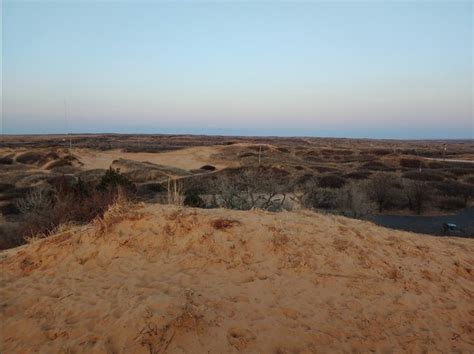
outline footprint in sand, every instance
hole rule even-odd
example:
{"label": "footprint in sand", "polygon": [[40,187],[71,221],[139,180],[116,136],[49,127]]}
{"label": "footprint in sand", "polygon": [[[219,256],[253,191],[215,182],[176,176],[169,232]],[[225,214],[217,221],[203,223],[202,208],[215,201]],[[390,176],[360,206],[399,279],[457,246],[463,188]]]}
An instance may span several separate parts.
{"label": "footprint in sand", "polygon": [[256,335],[248,329],[233,327],[228,330],[227,336],[228,342],[238,350],[241,350],[253,344],[256,340]]}
{"label": "footprint in sand", "polygon": [[298,319],[299,316],[299,312],[293,309],[289,308],[281,308],[282,313],[287,317],[294,320]]}

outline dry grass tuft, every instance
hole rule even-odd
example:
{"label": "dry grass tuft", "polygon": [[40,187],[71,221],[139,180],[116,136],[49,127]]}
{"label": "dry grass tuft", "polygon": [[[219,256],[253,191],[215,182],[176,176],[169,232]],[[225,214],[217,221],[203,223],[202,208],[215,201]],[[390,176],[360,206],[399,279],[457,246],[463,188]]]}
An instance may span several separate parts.
{"label": "dry grass tuft", "polygon": [[387,277],[392,280],[395,281],[399,280],[403,278],[403,274],[402,273],[399,269],[395,268],[391,268],[387,273]]}
{"label": "dry grass tuft", "polygon": [[281,227],[274,226],[270,226],[269,229],[272,233],[271,243],[272,243],[274,249],[277,249],[282,247],[288,244],[289,240],[290,240],[288,236]]}
{"label": "dry grass tuft", "polygon": [[132,210],[130,201],[126,197],[123,193],[119,192],[116,197],[113,203],[104,214],[103,216],[98,218],[94,219],[93,223],[96,227],[96,236],[101,236],[106,235],[112,226],[125,218],[125,215]]}
{"label": "dry grass tuft", "polygon": [[168,178],[167,189],[167,198],[168,204],[176,205],[181,206],[183,205],[185,197],[184,196],[181,183],[180,183],[174,179],[173,180],[169,179]]}
{"label": "dry grass tuft", "polygon": [[219,230],[224,230],[240,224],[240,222],[236,220],[227,219],[223,218],[219,218],[219,219],[212,220],[210,223],[213,228]]}

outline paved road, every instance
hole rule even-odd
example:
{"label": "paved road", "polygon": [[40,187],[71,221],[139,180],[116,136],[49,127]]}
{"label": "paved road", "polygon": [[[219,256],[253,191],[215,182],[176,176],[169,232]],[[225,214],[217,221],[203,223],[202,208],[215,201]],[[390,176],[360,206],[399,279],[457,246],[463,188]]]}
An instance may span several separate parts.
{"label": "paved road", "polygon": [[438,236],[442,235],[442,227],[443,223],[453,223],[465,231],[464,237],[474,237],[474,208],[467,208],[453,215],[433,216],[409,216],[387,215],[378,215],[371,218],[371,221],[381,226],[396,229]]}

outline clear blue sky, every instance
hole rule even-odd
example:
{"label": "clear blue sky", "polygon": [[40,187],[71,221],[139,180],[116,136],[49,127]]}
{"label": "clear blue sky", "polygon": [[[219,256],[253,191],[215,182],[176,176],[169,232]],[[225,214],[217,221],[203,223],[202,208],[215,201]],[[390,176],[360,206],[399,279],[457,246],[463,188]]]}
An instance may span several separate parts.
{"label": "clear blue sky", "polygon": [[97,1],[4,1],[2,9],[2,100],[3,132],[9,134],[21,133],[100,132],[335,136],[397,138],[473,138],[473,3],[469,1],[390,1],[226,2],[177,1],[173,2]]}

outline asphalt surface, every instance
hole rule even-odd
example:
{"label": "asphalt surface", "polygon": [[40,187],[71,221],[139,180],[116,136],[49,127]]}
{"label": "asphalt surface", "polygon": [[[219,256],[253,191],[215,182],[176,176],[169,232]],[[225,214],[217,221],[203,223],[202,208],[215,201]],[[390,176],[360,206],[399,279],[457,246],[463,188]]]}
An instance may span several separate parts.
{"label": "asphalt surface", "polygon": [[382,226],[389,228],[437,236],[443,236],[443,223],[454,223],[460,228],[461,234],[451,235],[453,236],[474,238],[474,208],[467,208],[453,215],[433,216],[410,216],[388,215],[380,215],[374,216],[369,220],[376,224]]}

